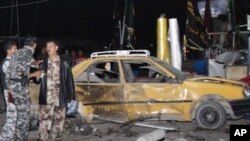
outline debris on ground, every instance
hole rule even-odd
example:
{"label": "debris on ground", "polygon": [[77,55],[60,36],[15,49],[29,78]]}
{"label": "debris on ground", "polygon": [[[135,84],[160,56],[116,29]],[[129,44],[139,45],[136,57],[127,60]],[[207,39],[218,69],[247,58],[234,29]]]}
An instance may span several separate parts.
{"label": "debris on ground", "polygon": [[156,141],[165,139],[166,135],[164,130],[160,129],[156,130],[154,130],[154,131],[143,135],[139,137],[136,141]]}

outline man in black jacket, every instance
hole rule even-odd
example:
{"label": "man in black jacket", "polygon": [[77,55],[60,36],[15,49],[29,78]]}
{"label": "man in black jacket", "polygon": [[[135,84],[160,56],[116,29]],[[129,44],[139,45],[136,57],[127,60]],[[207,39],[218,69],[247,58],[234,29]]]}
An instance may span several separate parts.
{"label": "man in black jacket", "polygon": [[39,99],[39,126],[40,124],[39,131],[39,140],[43,141],[47,141],[49,137],[49,133],[51,133],[53,139],[57,141],[61,141],[66,109],[68,102],[75,99],[75,94],[73,78],[71,67],[69,64],[69,60],[66,57],[58,55],[59,44],[55,41],[47,41],[47,46],[46,48],[48,56],[43,60],[42,70],[44,71],[44,75],[42,76],[40,92]]}

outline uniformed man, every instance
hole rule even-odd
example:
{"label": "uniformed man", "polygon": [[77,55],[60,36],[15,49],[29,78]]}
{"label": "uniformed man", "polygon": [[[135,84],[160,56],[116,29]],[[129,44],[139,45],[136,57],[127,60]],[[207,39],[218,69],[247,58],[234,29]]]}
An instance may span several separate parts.
{"label": "uniformed man", "polygon": [[41,71],[37,71],[31,74],[29,74],[30,68],[31,63],[34,62],[33,58],[33,54],[37,44],[36,42],[36,38],[32,37],[28,37],[25,42],[24,44],[25,44],[23,48],[18,50],[11,58],[10,60],[10,64],[7,70],[6,77],[6,84],[8,85],[10,93],[13,98],[14,103],[16,106],[17,113],[16,124],[15,128],[14,141],[27,141],[28,137],[29,125],[30,107],[31,101],[28,89],[28,78],[31,77],[38,77],[40,76],[42,72]]}
{"label": "uniformed man", "polygon": [[16,122],[16,117],[17,113],[16,111],[16,107],[11,99],[10,100],[11,95],[9,91],[8,86],[5,81],[6,80],[6,76],[7,70],[9,66],[11,57],[16,51],[17,49],[16,42],[10,41],[6,43],[5,42],[4,48],[5,52],[7,55],[5,59],[2,62],[0,70],[1,74],[1,81],[4,92],[4,96],[7,108],[6,117],[6,121],[3,127],[2,132],[0,135],[0,141],[13,141],[14,134]]}
{"label": "uniformed man", "polygon": [[55,41],[48,41],[46,49],[47,51],[48,57],[45,58],[43,62],[43,70],[45,74],[42,78],[40,90],[39,101],[39,141],[48,141],[49,137],[49,132],[54,140],[59,141],[63,140],[62,139],[62,134],[64,123],[66,107],[71,100],[75,99],[75,95],[73,78],[71,68],[69,62],[68,57],[58,55],[58,51],[59,47],[58,43]]}

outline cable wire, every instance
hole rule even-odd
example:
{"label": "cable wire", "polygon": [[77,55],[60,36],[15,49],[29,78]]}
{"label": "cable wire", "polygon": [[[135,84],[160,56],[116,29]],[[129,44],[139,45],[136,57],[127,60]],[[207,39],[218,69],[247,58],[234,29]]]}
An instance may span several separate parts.
{"label": "cable wire", "polygon": [[3,9],[15,7],[25,6],[32,5],[39,3],[42,3],[50,1],[51,0],[42,0],[34,2],[33,2],[18,4],[5,6],[1,6],[0,9]]}
{"label": "cable wire", "polygon": [[[39,7],[39,3],[36,3],[35,14],[34,13],[33,27],[33,35],[35,35],[36,29],[37,20],[38,18],[37,19],[38,15]],[[36,1],[38,2],[39,0]]]}
{"label": "cable wire", "polygon": [[[17,33],[18,43],[19,48],[20,46],[20,28],[19,15],[19,11],[18,6],[16,6],[16,11],[17,25]],[[19,5],[18,4],[18,0],[16,0],[16,5]]]}
{"label": "cable wire", "polygon": [[[11,14],[10,18],[11,16],[10,23],[9,35],[11,38],[12,33],[13,23],[13,15],[14,15],[13,11],[13,7],[11,7]],[[14,5],[14,0],[12,0],[12,5]]]}

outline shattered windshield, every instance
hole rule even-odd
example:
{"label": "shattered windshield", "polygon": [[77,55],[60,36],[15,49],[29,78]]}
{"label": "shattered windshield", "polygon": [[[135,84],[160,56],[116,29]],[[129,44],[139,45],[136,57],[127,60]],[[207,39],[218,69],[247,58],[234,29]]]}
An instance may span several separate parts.
{"label": "shattered windshield", "polygon": [[182,81],[186,79],[185,73],[177,69],[165,62],[155,57],[151,57],[151,59],[165,68],[176,76],[179,81]]}

